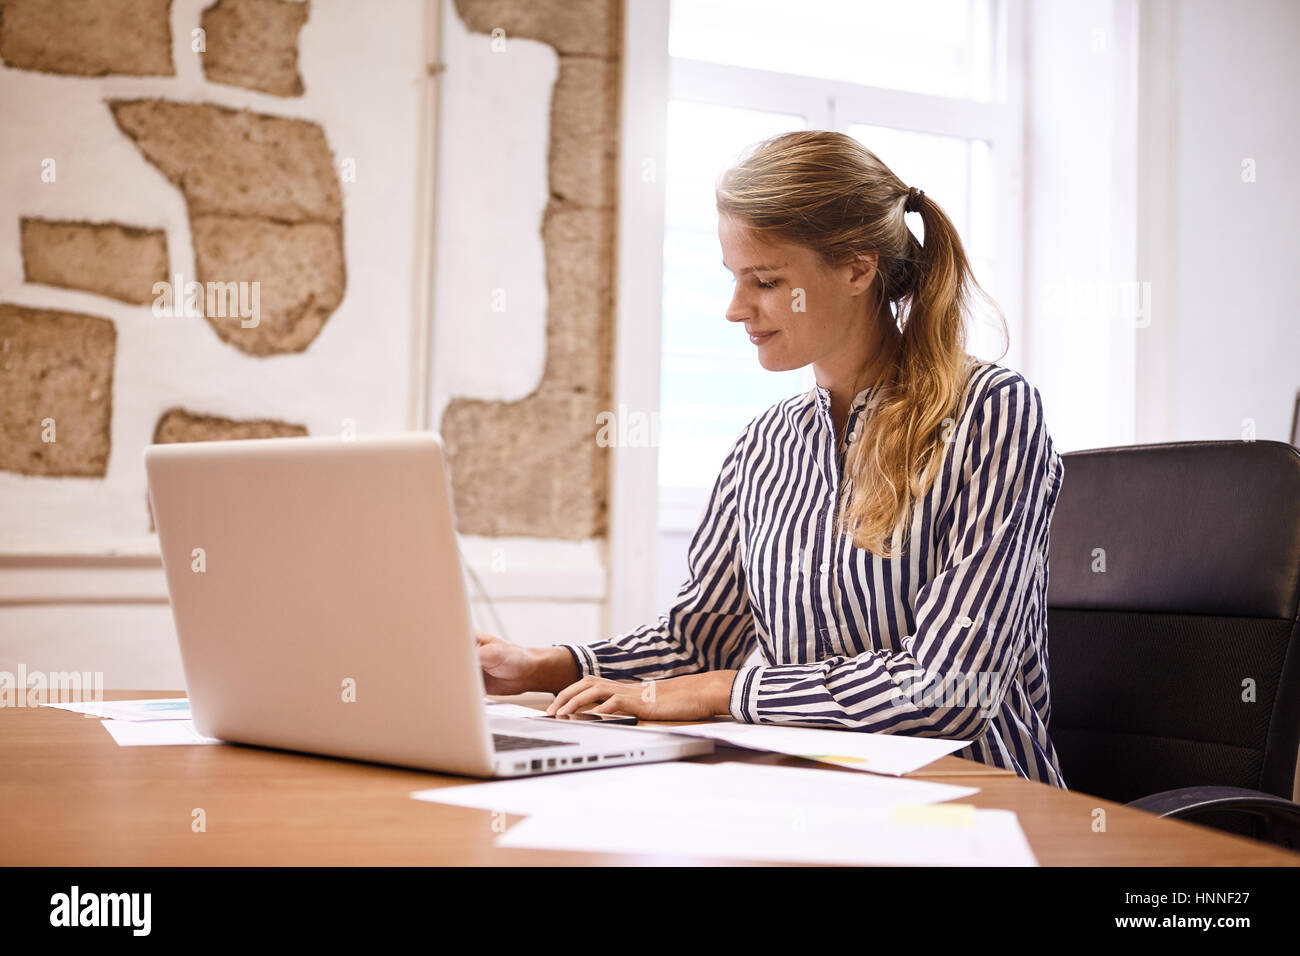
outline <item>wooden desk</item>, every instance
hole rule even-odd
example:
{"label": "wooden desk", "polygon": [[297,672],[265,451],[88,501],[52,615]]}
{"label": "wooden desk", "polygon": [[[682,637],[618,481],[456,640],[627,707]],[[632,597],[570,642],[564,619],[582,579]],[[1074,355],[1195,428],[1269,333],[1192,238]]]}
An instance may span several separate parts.
{"label": "wooden desk", "polygon": [[[412,800],[411,791],[470,782],[463,778],[241,746],[119,747],[95,718],[45,707],[0,709],[0,865],[596,865],[651,863],[728,863],[719,860],[503,849],[495,848],[492,813]],[[1014,809],[1041,865],[1298,865],[1300,855],[1192,824],[1158,818],[1121,805],[1037,783],[951,755],[914,774],[915,778],[979,786],[981,792],[964,800],[979,807]],[[777,755],[726,750],[705,759],[821,767],[827,774],[856,772]],[[105,693],[108,700],[182,696],[182,692],[130,691]],[[191,831],[194,808],[206,811],[206,832]],[[1094,812],[1106,810],[1106,833],[1093,832]]]}

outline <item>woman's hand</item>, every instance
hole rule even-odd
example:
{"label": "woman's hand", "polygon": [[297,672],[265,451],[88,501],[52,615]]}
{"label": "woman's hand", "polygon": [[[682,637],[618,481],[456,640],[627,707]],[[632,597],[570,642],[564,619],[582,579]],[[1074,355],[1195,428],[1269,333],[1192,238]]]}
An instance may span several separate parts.
{"label": "woman's hand", "polygon": [[562,647],[536,648],[523,647],[484,632],[476,631],[475,637],[486,693],[490,695],[509,695],[535,691],[556,692],[579,678],[580,672],[570,652]]}
{"label": "woman's hand", "polygon": [[562,689],[547,710],[547,714],[564,714],[580,711],[599,713],[632,715],[645,720],[680,721],[701,720],[728,712],[732,685],[737,670],[725,670],[654,680],[623,682],[588,676]]}

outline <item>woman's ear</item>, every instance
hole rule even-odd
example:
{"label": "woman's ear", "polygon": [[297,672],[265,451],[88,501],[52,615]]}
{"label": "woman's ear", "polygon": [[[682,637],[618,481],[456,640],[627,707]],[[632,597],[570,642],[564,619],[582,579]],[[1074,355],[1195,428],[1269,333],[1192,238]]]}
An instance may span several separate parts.
{"label": "woman's ear", "polygon": [[851,295],[859,295],[866,294],[870,289],[876,277],[878,261],[878,253],[873,251],[858,254],[846,264]]}

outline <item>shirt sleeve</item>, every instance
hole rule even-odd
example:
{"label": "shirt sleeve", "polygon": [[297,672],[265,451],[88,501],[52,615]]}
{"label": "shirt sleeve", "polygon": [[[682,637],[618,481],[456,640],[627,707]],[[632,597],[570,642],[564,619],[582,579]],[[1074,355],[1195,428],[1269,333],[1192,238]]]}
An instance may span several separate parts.
{"label": "shirt sleeve", "polygon": [[573,655],[583,676],[593,675],[618,680],[665,678],[710,670],[738,668],[756,647],[756,633],[742,569],[737,505],[743,448],[750,429],[746,429],[728,454],[713,487],[703,516],[688,549],[688,578],[679,591],[670,610],[655,623],[606,640],[589,644],[556,644],[567,648]]}
{"label": "shirt sleeve", "polygon": [[1020,377],[1008,385],[997,385],[982,400],[967,431],[959,481],[951,505],[935,525],[939,572],[918,590],[914,632],[901,640],[901,650],[832,657],[810,664],[748,666],[741,668],[733,684],[729,710],[736,719],[756,723],[778,723],[973,740],[985,733],[1018,670],[1032,588],[1043,586],[1047,532],[1063,469],[1043,422],[1041,395]]}

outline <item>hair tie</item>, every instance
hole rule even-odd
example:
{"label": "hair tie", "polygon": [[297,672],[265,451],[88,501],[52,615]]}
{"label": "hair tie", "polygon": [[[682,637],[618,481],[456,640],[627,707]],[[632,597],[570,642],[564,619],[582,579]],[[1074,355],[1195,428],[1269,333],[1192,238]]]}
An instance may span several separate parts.
{"label": "hair tie", "polygon": [[921,207],[921,200],[924,195],[924,191],[911,186],[908,191],[908,195],[904,207],[904,212],[918,212]]}

